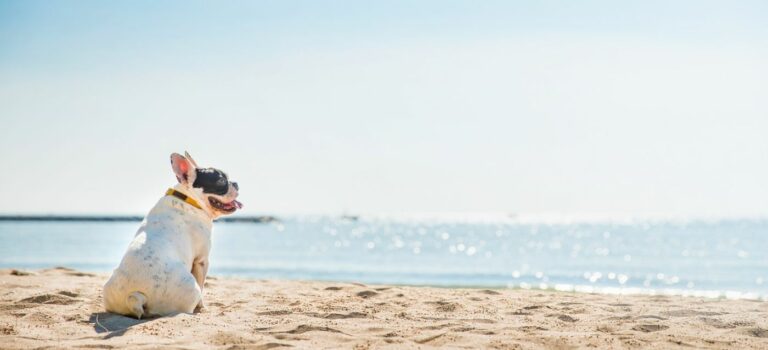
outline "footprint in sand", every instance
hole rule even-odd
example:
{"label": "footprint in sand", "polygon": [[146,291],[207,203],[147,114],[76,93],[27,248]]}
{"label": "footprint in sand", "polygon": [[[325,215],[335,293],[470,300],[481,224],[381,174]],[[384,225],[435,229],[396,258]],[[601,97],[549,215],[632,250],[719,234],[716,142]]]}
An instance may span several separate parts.
{"label": "footprint in sand", "polygon": [[497,291],[491,290],[482,290],[479,292],[484,294],[491,295],[500,295],[501,293]]}
{"label": "footprint in sand", "polygon": [[548,329],[543,327],[537,326],[520,326],[522,327],[518,327],[518,329],[524,332],[547,331]]}
{"label": "footprint in sand", "polygon": [[[517,310],[513,312],[509,312],[507,313],[508,315],[521,316],[526,316],[531,315],[534,313],[528,311],[532,310],[536,310],[544,307],[546,306],[538,305],[529,305],[531,306],[526,306],[521,309]],[[547,308],[549,308],[548,305]]]}
{"label": "footprint in sand", "polygon": [[661,314],[672,317],[680,317],[701,316],[714,316],[728,314],[723,312],[700,311],[688,309],[681,309],[679,310],[675,310],[663,312]]}
{"label": "footprint in sand", "polygon": [[256,345],[250,344],[238,344],[232,345],[225,349],[230,350],[266,350],[275,348],[286,347],[292,347],[292,345],[282,343],[278,343],[272,342],[273,343],[268,343]]}
{"label": "footprint in sand", "polygon": [[66,295],[62,293],[60,294],[45,294],[31,297],[23,299],[18,301],[20,303],[43,304],[66,305],[72,304],[78,302],[78,300]]}
{"label": "footprint in sand", "polygon": [[667,318],[655,315],[640,315],[633,318],[637,320],[640,319],[650,319],[663,320],[667,320]]}
{"label": "footprint in sand", "polygon": [[51,325],[58,323],[59,321],[57,318],[47,313],[41,312],[34,312],[23,317],[24,321],[30,322],[34,324]]}
{"label": "footprint in sand", "polygon": [[539,305],[532,305],[530,306],[526,306],[522,308],[525,310],[533,310],[538,309],[543,307],[545,306]]}
{"label": "footprint in sand", "polygon": [[13,269],[15,270],[11,270],[10,275],[17,276],[26,276],[37,275],[37,273],[35,272],[20,270],[19,270]]}
{"label": "footprint in sand", "polygon": [[614,316],[606,318],[606,320],[617,321],[631,320],[633,317],[628,315],[625,315],[621,316]]}
{"label": "footprint in sand", "polygon": [[719,319],[705,317],[701,317],[700,320],[705,324],[712,327],[722,329],[731,329],[744,326],[750,326],[754,325],[754,322],[748,321],[741,321],[725,322]]}
{"label": "footprint in sand", "polygon": [[369,298],[378,295],[379,293],[369,290],[365,290],[367,291],[362,291],[357,293],[356,295],[363,298]]}
{"label": "footprint in sand", "polygon": [[242,335],[235,332],[225,331],[217,331],[215,334],[208,336],[208,343],[211,344],[221,346],[229,344],[246,344],[251,343],[252,340],[244,337]]}
{"label": "footprint in sand", "polygon": [[290,314],[292,314],[292,311],[288,310],[272,310],[268,311],[262,312],[257,313],[257,315],[268,316],[282,316]]}
{"label": "footprint in sand", "polygon": [[440,330],[444,328],[453,326],[460,325],[456,323],[444,323],[446,324],[442,324],[429,326],[420,327],[420,329],[427,330]]}
{"label": "footprint in sand", "polygon": [[0,325],[0,335],[16,335],[17,333],[15,329],[12,325],[4,324],[5,325]]}
{"label": "footprint in sand", "polygon": [[435,301],[431,302],[425,302],[428,304],[433,304],[437,305],[435,308],[436,311],[443,312],[452,312],[458,310],[461,306],[460,304],[451,302],[443,301]]}
{"label": "footprint in sand", "polygon": [[641,324],[636,326],[632,327],[632,330],[634,330],[648,333],[649,332],[654,332],[664,330],[669,328],[669,326],[656,324]]}
{"label": "footprint in sand", "polygon": [[299,341],[307,341],[311,339],[297,335],[295,335],[282,333],[280,334],[275,334],[272,336],[276,339],[280,340]]}
{"label": "footprint in sand", "polygon": [[346,314],[336,313],[331,313],[321,314],[311,313],[306,315],[314,317],[322,318],[327,319],[340,319],[361,318],[365,318],[369,316],[365,313],[359,312],[351,312]]}
{"label": "footprint in sand", "polygon": [[[24,309],[37,307],[38,305],[27,303],[15,303],[13,304],[0,304],[0,313],[8,311],[10,312],[18,310],[22,310]],[[19,316],[23,316],[27,313],[11,313],[12,315]]]}
{"label": "footprint in sand", "polygon": [[445,335],[447,333],[442,333],[438,334],[417,340],[415,340],[416,343],[421,344],[425,344],[437,339]]}
{"label": "footprint in sand", "polygon": [[48,271],[58,270],[67,271],[75,271],[74,269],[62,266],[57,266],[50,269],[45,270],[43,270],[47,272]]}
{"label": "footprint in sand", "polygon": [[614,328],[608,325],[598,325],[596,329],[597,331],[605,333],[612,333],[616,330]]}
{"label": "footprint in sand", "polygon": [[273,332],[276,333],[299,334],[302,334],[307,332],[318,331],[335,333],[346,334],[346,333],[340,331],[335,329],[323,326],[314,326],[310,325],[302,324],[291,330],[282,332]]}
{"label": "footprint in sand", "polygon": [[91,273],[79,272],[67,272],[66,274],[71,276],[82,277],[95,277],[96,275]]}
{"label": "footprint in sand", "polygon": [[569,315],[563,314],[550,314],[552,315],[547,315],[547,317],[555,317],[559,320],[566,322],[570,322],[572,323],[577,321],[579,320]]}
{"label": "footprint in sand", "polygon": [[745,332],[746,334],[754,337],[763,338],[768,338],[768,329],[764,329],[757,327],[759,328],[755,328],[747,329]]}
{"label": "footprint in sand", "polygon": [[513,312],[509,312],[505,313],[508,315],[517,316],[527,316],[532,315],[534,314],[530,312],[526,312],[521,310],[518,310]]}

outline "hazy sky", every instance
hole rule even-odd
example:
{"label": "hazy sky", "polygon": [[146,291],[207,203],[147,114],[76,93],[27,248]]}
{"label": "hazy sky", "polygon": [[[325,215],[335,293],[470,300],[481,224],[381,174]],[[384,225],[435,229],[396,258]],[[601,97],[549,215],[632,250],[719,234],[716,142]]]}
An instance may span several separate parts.
{"label": "hazy sky", "polygon": [[760,1],[439,1],[286,1],[204,2],[1,1],[0,15],[0,213],[145,213],[174,181],[168,159],[169,153],[189,150],[199,163],[222,168],[240,183],[244,213],[366,213],[459,212],[590,213],[683,216],[768,216],[768,2]]}

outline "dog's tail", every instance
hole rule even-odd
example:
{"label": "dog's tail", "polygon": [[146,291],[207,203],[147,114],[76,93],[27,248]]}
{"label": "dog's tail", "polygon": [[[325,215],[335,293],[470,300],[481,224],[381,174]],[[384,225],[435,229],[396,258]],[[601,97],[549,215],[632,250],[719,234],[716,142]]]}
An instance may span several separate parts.
{"label": "dog's tail", "polygon": [[142,293],[137,291],[129,294],[127,298],[127,305],[130,310],[130,314],[134,315],[137,319],[141,319],[144,314],[144,306],[146,303],[146,296]]}

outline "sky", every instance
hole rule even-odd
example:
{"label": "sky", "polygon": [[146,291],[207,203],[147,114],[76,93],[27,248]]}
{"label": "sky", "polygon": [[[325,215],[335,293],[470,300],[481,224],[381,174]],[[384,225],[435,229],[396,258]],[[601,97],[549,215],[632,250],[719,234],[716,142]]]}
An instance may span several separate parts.
{"label": "sky", "polygon": [[235,2],[117,1],[1,1],[0,10],[0,214],[144,214],[175,181],[168,161],[170,153],[189,151],[201,165],[221,168],[240,184],[244,214],[492,213],[690,217],[767,217],[768,208],[768,3],[761,1],[239,1]]}

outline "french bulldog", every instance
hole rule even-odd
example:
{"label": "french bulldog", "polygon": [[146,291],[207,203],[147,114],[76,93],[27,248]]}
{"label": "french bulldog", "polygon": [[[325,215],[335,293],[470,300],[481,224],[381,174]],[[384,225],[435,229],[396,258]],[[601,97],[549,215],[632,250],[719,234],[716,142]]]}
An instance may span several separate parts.
{"label": "french bulldog", "polygon": [[202,293],[209,266],[209,257],[213,220],[221,216],[231,214],[243,206],[236,200],[239,188],[237,182],[232,182],[224,172],[215,168],[199,168],[186,151],[184,156],[174,153],[170,157],[172,168],[178,183],[163,196],[146,216],[121,261],[104,287],[103,296],[106,311],[139,318],[150,316],[165,316],[180,313],[191,313],[204,307]]}

